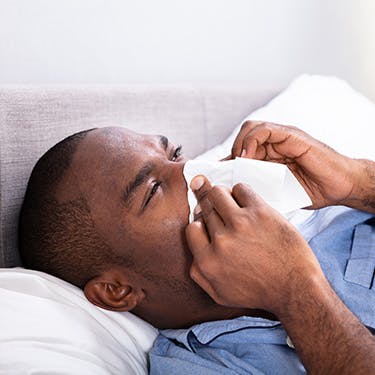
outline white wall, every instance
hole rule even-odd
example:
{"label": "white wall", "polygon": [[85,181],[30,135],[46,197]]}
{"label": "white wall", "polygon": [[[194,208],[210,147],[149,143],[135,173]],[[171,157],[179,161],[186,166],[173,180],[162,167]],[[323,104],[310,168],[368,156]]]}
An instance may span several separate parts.
{"label": "white wall", "polygon": [[357,88],[375,100],[375,76],[372,71],[375,64],[375,1],[369,0],[148,0],[0,0],[0,83],[66,84],[75,83],[177,83],[268,86],[284,86],[292,77],[302,72],[333,74],[345,78]]}

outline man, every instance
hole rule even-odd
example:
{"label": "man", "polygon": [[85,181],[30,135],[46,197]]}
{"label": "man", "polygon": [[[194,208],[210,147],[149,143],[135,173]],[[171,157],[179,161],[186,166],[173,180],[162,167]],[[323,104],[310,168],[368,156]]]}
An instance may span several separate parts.
{"label": "man", "polygon": [[[58,144],[40,159],[31,175],[20,218],[20,251],[26,266],[51,273],[81,287],[90,301],[101,307],[117,311],[131,311],[159,328],[186,328],[199,323],[230,319],[245,315],[254,317],[266,327],[274,324],[279,336],[283,335],[278,319],[283,323],[308,370],[335,369],[371,371],[375,359],[373,336],[341,303],[328,284],[310,248],[294,228],[244,186],[236,186],[232,193],[219,188],[211,189],[207,181],[198,178],[194,181],[203,218],[188,226],[188,208],[186,198],[186,186],[182,173],[185,161],[180,152],[163,136],[144,136],[119,128],[106,128],[80,133]],[[340,155],[298,130],[270,124],[250,123],[243,127],[234,145],[232,157],[239,155],[286,162],[309,194],[316,208],[334,204],[345,204],[363,209],[373,210],[372,176],[374,169],[370,162],[353,160]],[[184,373],[239,371],[238,363],[227,358],[241,355],[222,349],[197,342],[207,350],[200,353],[185,339],[195,333],[191,330],[167,332],[157,343],[151,358],[151,372]],[[271,363],[277,352],[281,370],[304,371],[294,351],[286,345],[280,352],[272,349],[265,334],[261,350]],[[347,351],[339,352],[341,340],[327,338],[331,331],[344,333]],[[316,332],[316,326],[324,326],[323,318],[316,324],[314,317],[322,311],[329,324],[327,333]],[[275,370],[275,366],[264,361],[244,371]],[[352,225],[365,222],[371,215],[355,212]],[[325,341],[338,353],[337,358],[329,358],[324,351]],[[242,363],[251,365],[258,353],[254,353]],[[356,359],[344,357],[349,351]],[[340,330],[343,321],[350,324]],[[315,343],[320,337],[321,345]]]}

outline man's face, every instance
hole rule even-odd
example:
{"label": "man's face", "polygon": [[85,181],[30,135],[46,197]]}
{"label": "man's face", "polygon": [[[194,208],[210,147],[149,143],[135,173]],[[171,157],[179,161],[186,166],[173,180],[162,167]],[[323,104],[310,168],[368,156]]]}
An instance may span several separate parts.
{"label": "man's face", "polygon": [[213,305],[212,300],[189,278],[189,270],[191,263],[191,255],[187,247],[184,234],[188,221],[187,187],[183,175],[183,168],[186,160],[181,155],[180,148],[173,145],[164,137],[138,134],[122,128],[104,128],[91,131],[78,147],[73,159],[74,183],[79,185],[80,194],[86,198],[96,229],[104,240],[118,255],[127,257],[132,265],[125,270],[132,282],[144,290],[146,295],[145,301],[135,309],[144,318],[150,321],[160,320],[160,316],[171,314],[172,309],[182,317],[186,313],[191,321],[198,319],[205,307]]}

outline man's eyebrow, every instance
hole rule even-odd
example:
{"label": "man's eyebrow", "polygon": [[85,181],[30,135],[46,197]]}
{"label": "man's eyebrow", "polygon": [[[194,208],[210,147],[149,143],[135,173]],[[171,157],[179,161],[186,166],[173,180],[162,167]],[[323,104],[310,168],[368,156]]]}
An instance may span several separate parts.
{"label": "man's eyebrow", "polygon": [[149,162],[148,162],[141,168],[133,180],[127,184],[124,191],[123,198],[125,202],[125,204],[129,206],[130,205],[133,198],[138,187],[140,187],[148,178],[150,174],[154,167],[153,163]]}

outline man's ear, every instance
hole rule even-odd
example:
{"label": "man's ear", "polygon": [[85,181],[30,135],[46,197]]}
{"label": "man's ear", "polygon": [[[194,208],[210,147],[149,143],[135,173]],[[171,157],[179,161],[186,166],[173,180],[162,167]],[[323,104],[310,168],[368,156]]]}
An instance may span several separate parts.
{"label": "man's ear", "polygon": [[133,309],[145,298],[145,294],[142,289],[131,284],[123,273],[117,270],[109,270],[93,278],[87,282],[84,288],[84,293],[87,299],[92,303],[104,309],[116,311],[129,311]]}

